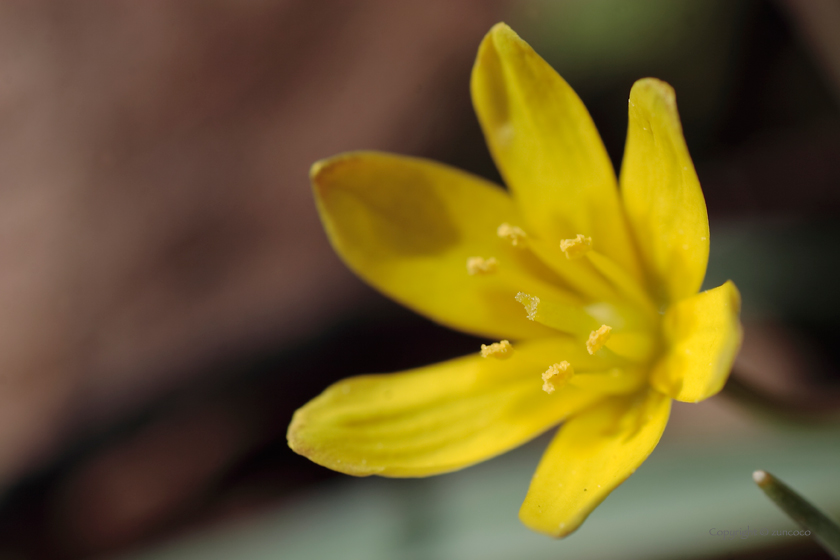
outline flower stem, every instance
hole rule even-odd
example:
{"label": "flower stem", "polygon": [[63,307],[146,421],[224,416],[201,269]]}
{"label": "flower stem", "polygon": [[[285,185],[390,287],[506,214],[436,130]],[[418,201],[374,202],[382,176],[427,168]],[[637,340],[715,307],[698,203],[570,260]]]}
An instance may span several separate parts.
{"label": "flower stem", "polygon": [[769,498],[774,501],[779,508],[805,529],[811,531],[814,537],[819,543],[833,558],[840,560],[840,527],[826,515],[785,484],[766,471],[758,470],[753,473],[753,479]]}

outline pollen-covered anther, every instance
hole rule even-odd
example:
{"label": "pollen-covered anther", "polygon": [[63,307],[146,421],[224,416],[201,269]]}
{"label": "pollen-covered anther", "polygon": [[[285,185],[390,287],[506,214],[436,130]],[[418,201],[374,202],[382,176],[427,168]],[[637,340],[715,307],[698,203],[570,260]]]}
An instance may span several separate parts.
{"label": "pollen-covered anther", "polygon": [[522,304],[526,311],[528,319],[534,321],[536,317],[537,311],[540,301],[538,297],[527,294],[519,291],[515,297],[516,301]]}
{"label": "pollen-covered anther", "polygon": [[560,248],[566,255],[567,259],[576,259],[581,257],[591,250],[592,246],[592,238],[584,236],[583,234],[577,234],[576,238],[572,239],[565,239],[560,242]]}
{"label": "pollen-covered anther", "polygon": [[596,330],[591,332],[586,343],[586,347],[589,354],[593,354],[602,348],[609,338],[612,329],[613,328],[607,325],[602,325]]}
{"label": "pollen-covered anther", "polygon": [[527,235],[524,230],[516,226],[512,226],[507,223],[502,223],[497,229],[497,236],[503,239],[507,239],[513,247],[524,247],[527,240]]}
{"label": "pollen-covered anther", "polygon": [[570,379],[574,376],[574,370],[568,361],[564,361],[551,365],[542,375],[543,385],[542,390],[549,394],[553,393],[557,389],[561,388],[567,384]]}
{"label": "pollen-covered anther", "polygon": [[508,340],[502,340],[499,342],[493,343],[489,345],[481,344],[481,356],[485,358],[490,357],[500,359],[507,359],[513,354],[513,347]]}
{"label": "pollen-covered anther", "polygon": [[473,257],[468,257],[466,265],[468,274],[473,275],[483,275],[495,273],[499,265],[497,261],[493,256],[487,259],[477,256]]}

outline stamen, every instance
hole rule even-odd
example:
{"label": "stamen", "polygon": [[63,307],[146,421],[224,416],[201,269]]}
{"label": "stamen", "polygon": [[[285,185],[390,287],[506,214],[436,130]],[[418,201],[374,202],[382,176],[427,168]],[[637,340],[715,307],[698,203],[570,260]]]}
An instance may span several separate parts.
{"label": "stamen", "polygon": [[511,344],[508,340],[504,340],[489,345],[481,344],[481,356],[485,358],[491,357],[499,359],[507,359],[513,354],[513,348]]}
{"label": "stamen", "polygon": [[[561,388],[567,384],[570,379],[574,376],[574,370],[568,361],[563,361],[552,365],[542,375],[543,385],[542,390],[549,394],[553,393],[557,389]],[[555,377],[558,379],[551,381]]]}
{"label": "stamen", "polygon": [[586,343],[587,350],[591,356],[592,355],[603,347],[603,346],[609,338],[612,327],[605,325],[601,325],[601,327],[596,330],[591,332],[588,340]]}
{"label": "stamen", "polygon": [[582,234],[577,234],[576,238],[572,239],[565,239],[560,242],[560,248],[566,255],[567,259],[576,259],[581,257],[591,250],[592,246],[592,237],[586,237]]}
{"label": "stamen", "polygon": [[514,247],[524,246],[527,239],[527,235],[524,230],[516,226],[512,226],[507,223],[502,223],[497,229],[497,233],[498,237],[509,240]]}
{"label": "stamen", "polygon": [[498,264],[495,258],[491,257],[487,259],[478,256],[474,257],[469,257],[466,263],[468,274],[473,275],[479,275],[492,274],[497,270]]}
{"label": "stamen", "polygon": [[528,319],[534,321],[537,313],[537,309],[540,302],[539,298],[535,296],[532,296],[523,292],[518,292],[515,299],[525,307]]}
{"label": "stamen", "polygon": [[600,320],[596,321],[581,305],[570,298],[565,300],[555,300],[558,294],[549,294],[548,300],[522,292],[518,292],[515,297],[516,301],[523,305],[528,319],[559,331],[577,336],[584,336],[599,324]]}

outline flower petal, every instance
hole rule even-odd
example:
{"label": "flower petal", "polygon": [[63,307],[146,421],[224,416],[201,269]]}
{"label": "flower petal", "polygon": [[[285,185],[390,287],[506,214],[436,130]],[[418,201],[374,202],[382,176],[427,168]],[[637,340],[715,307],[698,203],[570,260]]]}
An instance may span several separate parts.
{"label": "flower petal", "polygon": [[683,136],[673,89],[664,82],[649,78],[637,81],[630,92],[628,132],[620,180],[623,202],[643,260],[658,298],[666,302],[673,302],[697,293],[705,275],[709,251],[709,228],[705,202],[696,173]]}
{"label": "flower petal", "polygon": [[555,243],[582,234],[593,238],[593,246],[632,272],[638,273],[638,265],[618,196],[615,174],[603,144],[587,110],[570,86],[525,42],[505,24],[496,24],[486,36],[480,46],[471,81],[473,103],[495,162],[530,225],[548,241]]}
{"label": "flower petal", "polygon": [[[311,178],[322,221],[335,250],[358,275],[391,298],[436,321],[454,328],[494,338],[522,339],[549,335],[553,332],[529,320],[514,298],[518,291],[540,291],[566,303],[575,304],[578,299],[559,289],[557,276],[528,251],[517,248],[498,238],[496,231],[501,223],[521,223],[512,200],[504,190],[475,176],[425,160],[372,152],[359,152],[340,155],[313,165]],[[472,257],[495,258],[498,265],[493,273],[469,275],[466,261]]]}
{"label": "flower petal", "polygon": [[570,340],[560,338],[517,344],[510,358],[503,360],[470,356],[396,374],[353,377],[336,383],[296,412],[288,432],[289,444],[293,450],[328,468],[356,476],[377,475],[396,477],[426,476],[456,470],[497,455],[519,445],[603,397],[603,393],[566,385],[550,395],[542,391],[541,373],[552,363],[567,359],[578,369],[608,368],[596,357],[588,357]]}
{"label": "flower petal", "polygon": [[739,321],[740,305],[740,295],[733,282],[728,281],[721,286],[698,294],[675,304],[666,311],[663,321],[663,333],[668,349],[655,368],[650,383],[659,390],[677,400],[688,402],[697,402],[715,394],[721,390],[725,383],[742,340],[742,329]]}
{"label": "flower petal", "polygon": [[586,254],[586,258],[616,292],[621,295],[625,302],[629,302],[653,322],[659,321],[658,311],[647,292],[639,282],[628,274],[625,270],[608,258],[596,251],[591,251]]}
{"label": "flower petal", "polygon": [[556,537],[562,537],[576,530],[591,512],[614,489],[631,475],[657,445],[667,423],[671,399],[650,389],[632,396],[612,398],[572,418],[562,426],[544,455],[537,469],[520,512],[520,519],[531,529]]}
{"label": "flower petal", "polygon": [[624,366],[601,371],[577,373],[569,381],[569,385],[582,389],[614,395],[631,393],[640,389],[647,381],[647,371],[642,368],[631,366]]}

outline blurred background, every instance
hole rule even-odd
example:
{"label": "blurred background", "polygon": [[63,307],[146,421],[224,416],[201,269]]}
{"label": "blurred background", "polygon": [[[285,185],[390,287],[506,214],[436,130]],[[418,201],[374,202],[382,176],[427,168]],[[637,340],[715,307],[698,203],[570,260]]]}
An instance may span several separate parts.
{"label": "blurred background", "polygon": [[[831,0],[576,0],[395,2],[387,0],[109,1],[1,1],[0,6],[0,553],[0,559],[306,559],[708,558],[828,558],[810,539],[791,537],[718,538],[710,530],[794,527],[751,483],[752,469],[769,469],[834,515],[840,514],[837,466],[840,462],[840,355],[836,341],[840,274],[840,1]],[[510,454],[460,473],[422,480],[353,479],[319,467],[288,450],[284,434],[293,411],[338,378],[360,373],[393,371],[473,352],[483,340],[445,330],[387,301],[349,273],[330,249],[315,212],[306,174],[313,161],[349,149],[378,149],[433,158],[499,181],[469,102],[469,73],[480,39],[495,22],[505,20],[567,79],[587,104],[617,169],[623,149],[629,88],[638,77],[657,76],[675,86],[685,133],[708,203],[713,238],[708,286],[733,278],[744,296],[745,343],[726,391],[700,406],[677,404],[661,445],[640,470],[602,505],[578,533],[560,543],[529,532],[515,516],[546,440],[544,436]]]}

